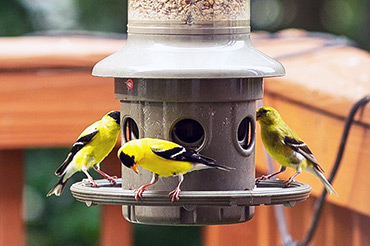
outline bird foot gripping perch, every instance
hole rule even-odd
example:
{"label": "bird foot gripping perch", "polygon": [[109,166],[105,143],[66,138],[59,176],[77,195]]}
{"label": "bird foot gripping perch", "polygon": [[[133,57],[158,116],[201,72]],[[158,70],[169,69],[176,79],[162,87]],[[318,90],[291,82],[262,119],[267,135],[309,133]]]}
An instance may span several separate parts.
{"label": "bird foot gripping perch", "polygon": [[88,184],[89,184],[93,187],[98,187],[98,184],[92,179],[87,178],[86,180],[86,178],[82,180],[83,183]]}
{"label": "bird foot gripping perch", "polygon": [[135,196],[135,200],[138,201],[141,197],[142,199],[142,196],[143,192],[147,190],[146,188],[151,185],[153,184],[145,184],[147,185],[143,185],[137,189],[134,190]]}
{"label": "bird foot gripping perch", "polygon": [[117,186],[118,185],[116,179],[118,179],[118,177],[116,176],[108,176],[108,175],[104,177],[106,179],[112,183],[113,183],[114,186]]}
{"label": "bird foot gripping perch", "polygon": [[119,178],[116,176],[111,176],[104,172],[94,166],[94,170],[95,170],[105,178],[103,179],[106,179],[112,183],[113,183],[114,186],[117,186],[116,178],[117,179]]}
{"label": "bird foot gripping perch", "polygon": [[167,195],[170,197],[172,196],[171,201],[173,204],[174,202],[179,200],[179,195],[181,191],[182,190],[178,187],[177,187]]}
{"label": "bird foot gripping perch", "polygon": [[[259,177],[255,179],[255,183],[258,184],[259,184],[260,181],[269,180],[273,177],[282,172],[283,171],[279,171],[268,175],[262,175]],[[298,172],[295,174],[287,180],[283,182],[284,186],[285,187],[289,187],[289,185],[293,182],[298,182],[293,178],[296,176],[300,173],[302,172]]]}
{"label": "bird foot gripping perch", "polygon": [[[140,186],[139,188],[134,190],[135,196],[135,200],[137,201],[141,198],[143,193],[146,189],[148,187],[156,183],[159,179],[159,175],[154,173],[153,172],[152,178],[150,182],[150,183]],[[138,173],[138,168],[136,167],[138,166],[134,167],[136,173]]]}
{"label": "bird foot gripping perch", "polygon": [[168,194],[169,197],[172,196],[171,202],[174,203],[174,202],[179,200],[179,195],[181,191],[180,187],[184,179],[184,178],[183,174],[179,174],[179,182],[176,188]]}
{"label": "bird foot gripping perch", "polygon": [[[119,178],[116,176],[110,176],[104,173],[104,176],[102,173],[104,172],[100,173],[103,175],[104,179],[106,179],[115,186],[118,186],[118,184],[116,180]],[[89,177],[89,178],[86,179],[86,178],[82,180],[84,183],[88,183],[91,184],[92,187],[98,187],[98,184],[91,178],[93,177]]]}
{"label": "bird foot gripping perch", "polygon": [[[135,196],[135,200],[138,201],[142,196],[143,192],[147,190],[146,188],[154,184],[158,181],[160,175],[153,173],[152,179],[150,183],[145,185],[140,186],[139,188],[134,190]],[[169,198],[170,197],[172,196],[171,201],[173,203],[178,200],[179,200],[179,195],[181,191],[180,187],[184,179],[183,175],[181,174],[179,174],[179,183],[175,189],[168,194]]]}

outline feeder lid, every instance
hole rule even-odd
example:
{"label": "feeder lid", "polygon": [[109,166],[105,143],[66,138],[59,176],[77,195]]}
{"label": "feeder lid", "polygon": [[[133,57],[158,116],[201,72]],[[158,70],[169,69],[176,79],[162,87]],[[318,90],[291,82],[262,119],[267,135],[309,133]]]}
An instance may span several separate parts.
{"label": "feeder lid", "polygon": [[92,75],[103,77],[126,78],[145,78],[168,79],[191,79],[214,78],[255,78],[281,76],[285,74],[284,68],[280,63],[264,54],[253,47],[251,43],[249,34],[227,35],[147,35],[129,34],[126,46],[120,50],[97,63],[93,68]]}
{"label": "feeder lid", "polygon": [[294,206],[296,202],[307,200],[311,191],[311,187],[309,185],[297,182],[292,182],[289,187],[285,188],[282,180],[271,180],[259,181],[254,190],[223,191],[181,191],[180,196],[180,200],[171,203],[167,191],[145,191],[142,198],[136,202],[133,190],[123,190],[120,186],[122,183],[122,179],[117,179],[118,186],[114,187],[108,180],[96,180],[99,188],[93,187],[89,183],[79,182],[74,184],[70,187],[73,196],[79,201],[84,202],[89,206],[94,205],[123,205],[146,206],[181,206],[185,207],[192,206],[215,206],[219,207],[234,206],[257,206],[262,204],[267,205],[283,204],[290,207]]}

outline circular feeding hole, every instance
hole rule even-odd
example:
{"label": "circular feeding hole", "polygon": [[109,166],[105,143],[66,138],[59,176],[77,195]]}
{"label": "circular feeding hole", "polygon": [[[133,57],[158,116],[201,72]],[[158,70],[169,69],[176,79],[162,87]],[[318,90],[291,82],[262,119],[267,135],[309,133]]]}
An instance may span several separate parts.
{"label": "circular feeding hole", "polygon": [[245,151],[250,152],[252,149],[254,145],[255,137],[255,124],[253,118],[248,116],[243,119],[240,123],[237,132],[237,138],[239,146]]}
{"label": "circular feeding hole", "polygon": [[136,123],[133,119],[129,117],[125,117],[125,118],[123,121],[123,131],[124,141],[127,142],[134,139],[138,139],[139,137],[139,132],[138,127]]}
{"label": "circular feeding hole", "polygon": [[172,141],[173,141],[184,146],[191,147],[199,148],[203,143],[205,138],[205,133],[204,129],[200,123],[195,120],[191,119],[184,119],[177,121],[173,126],[170,133],[170,134]]}

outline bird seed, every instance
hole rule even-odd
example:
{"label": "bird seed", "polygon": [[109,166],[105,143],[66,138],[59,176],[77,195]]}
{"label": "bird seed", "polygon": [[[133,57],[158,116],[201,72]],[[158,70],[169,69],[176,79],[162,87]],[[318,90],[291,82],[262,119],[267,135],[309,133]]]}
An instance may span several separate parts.
{"label": "bird seed", "polygon": [[192,24],[205,22],[237,20],[249,20],[249,0],[129,0],[128,20],[151,21],[170,21],[183,22],[186,24]]}

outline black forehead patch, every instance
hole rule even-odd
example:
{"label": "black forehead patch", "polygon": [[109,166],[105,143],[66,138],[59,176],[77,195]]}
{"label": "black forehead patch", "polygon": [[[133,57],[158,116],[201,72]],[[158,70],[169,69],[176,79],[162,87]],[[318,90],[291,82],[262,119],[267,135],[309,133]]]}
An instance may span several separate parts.
{"label": "black forehead patch", "polygon": [[262,108],[264,109],[259,110],[260,113],[265,114],[269,111],[269,110]]}
{"label": "black forehead patch", "polygon": [[109,116],[115,120],[118,125],[120,124],[120,112],[118,111],[114,111],[112,112],[111,112],[107,115]]}
{"label": "black forehead patch", "polygon": [[130,156],[122,152],[121,152],[119,156],[120,160],[126,167],[131,168],[133,165],[134,167],[135,162],[134,160],[134,156]]}

